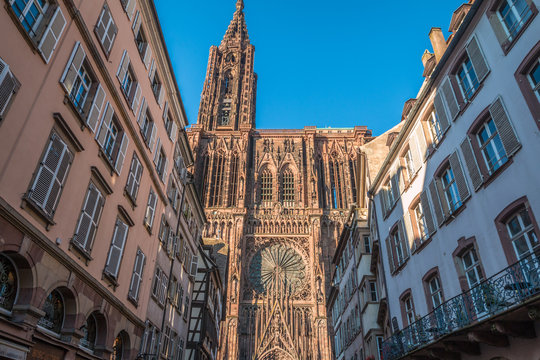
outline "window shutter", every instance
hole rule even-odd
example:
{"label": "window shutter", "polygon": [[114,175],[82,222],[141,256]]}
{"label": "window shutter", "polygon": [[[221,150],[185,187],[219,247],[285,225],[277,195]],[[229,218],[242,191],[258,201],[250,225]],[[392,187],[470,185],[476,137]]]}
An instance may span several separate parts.
{"label": "window shutter", "polygon": [[386,216],[387,211],[386,200],[386,193],[385,195],[386,190],[385,189],[381,189],[378,194],[381,206],[382,213],[383,217]]}
{"label": "window shutter", "polygon": [[126,0],[125,2],[125,6],[124,8],[127,14],[130,21],[132,20],[135,10],[136,4],[136,0]]}
{"label": "window shutter", "polygon": [[402,220],[401,219],[398,223],[398,228],[400,239],[400,241],[402,245],[402,249],[405,249],[405,253],[403,254],[404,260],[408,259],[410,255],[410,250],[408,238],[406,233],[404,230],[404,224]]}
{"label": "window shutter", "polygon": [[165,272],[162,272],[162,276],[160,294],[160,299],[159,299],[161,304],[164,304],[167,292],[168,284],[168,278],[165,274]]}
{"label": "window shutter", "polygon": [[118,31],[118,29],[111,16],[111,19],[108,27],[107,30],[106,36],[103,42],[103,45],[107,53],[108,54],[109,54],[111,50]]}
{"label": "window shutter", "polygon": [[85,52],[80,42],[76,42],[75,46],[73,50],[69,61],[64,71],[61,81],[60,81],[64,88],[68,94],[72,91],[75,80],[79,72],[84,60],[86,56]]}
{"label": "window shutter", "polygon": [[101,214],[104,203],[103,196],[95,186],[91,184],[88,190],[85,202],[73,240],[76,243],[83,249],[88,252],[90,252]]}
{"label": "window shutter", "polygon": [[397,167],[396,174],[396,180],[398,184],[399,188],[399,190],[398,190],[400,194],[403,193],[403,192],[405,188],[405,181],[404,166],[401,166],[401,164]]}
{"label": "window shutter", "polygon": [[144,253],[139,249],[136,256],[135,260],[133,273],[132,277],[129,291],[129,295],[133,300],[137,301],[139,297],[139,293],[140,287],[142,280],[142,276],[146,259]]}
{"label": "window shutter", "polygon": [[165,126],[168,118],[169,101],[165,101],[164,109],[163,110],[162,118],[164,121]]}
{"label": "window shutter", "polygon": [[397,170],[395,170],[394,173],[391,178],[392,188],[391,190],[393,195],[394,200],[393,204],[389,204],[389,208],[391,208],[398,200],[400,195],[399,186],[399,182],[398,175],[399,177]]}
{"label": "window shutter", "polygon": [[91,132],[96,132],[96,130],[101,112],[105,101],[105,92],[101,84],[98,84],[90,109],[88,116],[86,120],[88,127],[93,131]]}
{"label": "window shutter", "polygon": [[470,197],[470,194],[463,171],[458,155],[457,151],[456,151],[450,155],[449,159],[450,165],[453,171],[456,183],[460,197],[461,201],[464,202]]}
{"label": "window shutter", "polygon": [[143,96],[138,118],[137,122],[138,122],[139,127],[142,128],[146,117],[147,110],[148,104],[146,101],[145,97]]}
{"label": "window shutter", "polygon": [[461,149],[464,156],[465,162],[467,166],[470,178],[471,178],[473,186],[475,191],[477,191],[483,183],[483,176],[481,173],[474,154],[468,135],[461,144]]}
{"label": "window shutter", "polygon": [[426,191],[423,191],[420,196],[420,199],[422,208],[426,222],[427,228],[429,235],[431,235],[436,231],[432,212],[430,206],[428,198],[428,195]]}
{"label": "window shutter", "polygon": [[410,250],[409,253],[415,251],[416,247],[415,237],[413,232],[412,227],[410,212],[407,210],[408,211],[404,211],[403,218],[403,229],[405,237],[405,245],[406,243],[408,249]]}
{"label": "window shutter", "polygon": [[150,84],[151,83],[152,85],[152,81],[153,82],[156,69],[155,68],[155,61],[152,57],[149,73]]}
{"label": "window shutter", "polygon": [[173,119],[172,122],[171,134],[170,138],[173,143],[176,142],[178,133],[178,127],[175,121]]}
{"label": "window shutter", "polygon": [[100,17],[96,25],[95,31],[100,42],[104,45],[105,35],[107,31],[108,26],[111,19],[111,15],[106,4],[105,4],[100,15]]}
{"label": "window shutter", "polygon": [[128,228],[127,224],[123,223],[121,220],[117,219],[113,237],[110,250],[105,269],[107,273],[117,279],[120,264],[124,249],[126,237],[128,232]]}
{"label": "window shutter", "polygon": [[130,61],[129,56],[126,49],[124,52],[118,69],[117,74],[117,78],[122,82],[124,79],[128,70],[129,63]]}
{"label": "window shutter", "polygon": [[198,268],[198,256],[194,256],[192,257],[191,266],[191,272],[190,272],[192,276],[196,276]]}
{"label": "window shutter", "polygon": [[454,92],[449,78],[448,76],[443,83],[441,88],[446,104],[448,108],[451,120],[454,120],[458,114],[460,109]]}
{"label": "window shutter", "polygon": [[430,183],[429,188],[430,192],[433,205],[434,205],[434,209],[437,220],[439,226],[441,226],[444,221],[444,217],[443,210],[440,197],[438,188],[436,183],[436,179],[435,179]]}
{"label": "window shutter", "polygon": [[391,243],[391,239],[389,235],[386,239],[387,254],[387,258],[389,263],[390,268],[390,272],[393,273],[395,269],[395,265],[394,265],[392,248]]}
{"label": "window shutter", "polygon": [[131,105],[131,108],[134,114],[136,114],[141,99],[142,91],[142,90],[139,83],[137,85],[134,97],[133,96],[133,101]]}
{"label": "window shutter", "polygon": [[159,137],[157,140],[156,146],[154,150],[154,158],[153,160],[155,165],[157,166],[159,158],[160,150],[160,146],[161,142]]}
{"label": "window shutter", "polygon": [[8,65],[0,59],[0,119],[4,117],[4,113],[7,106],[11,98],[15,92],[17,87],[17,83],[12,75]]}
{"label": "window shutter", "polygon": [[165,94],[164,84],[161,84],[160,86],[158,98],[158,103],[160,107],[163,107],[163,103]]}
{"label": "window shutter", "polygon": [[139,10],[137,10],[135,14],[135,19],[132,26],[133,33],[137,36],[140,29],[140,28],[142,21]]}
{"label": "window shutter", "polygon": [[64,185],[66,178],[72,159],[72,155],[65,144],[57,135],[53,135],[49,145],[48,149],[39,169],[30,193],[30,198],[51,217],[54,213],[59,199],[59,196]]}
{"label": "window shutter", "polygon": [[44,33],[38,46],[38,49],[45,62],[48,63],[55,49],[59,39],[66,25],[66,21],[62,12],[58,5]]}
{"label": "window shutter", "polygon": [[107,102],[106,108],[103,115],[101,122],[100,130],[96,137],[97,139],[98,144],[103,148],[104,147],[108,131],[109,128],[114,114],[114,110],[109,102]]}
{"label": "window shutter", "polygon": [[157,130],[157,128],[155,124],[153,122],[152,126],[152,130],[149,143],[149,147],[151,150],[153,146],[155,141]]}
{"label": "window shutter", "polygon": [[441,127],[441,133],[445,133],[448,128],[449,128],[450,124],[443,102],[442,97],[441,91],[437,91],[437,93],[434,100],[434,104],[436,115]]}
{"label": "window shutter", "polygon": [[481,83],[486,76],[487,76],[489,72],[489,68],[483,55],[482,51],[478,42],[476,36],[473,36],[466,48],[466,50],[471,61],[474,69],[476,73],[479,83]]}
{"label": "window shutter", "polygon": [[[418,147],[421,157],[422,162],[427,156],[427,143],[422,124],[420,123],[418,127],[416,128],[415,133],[416,138],[418,143]],[[415,171],[419,170],[422,165],[422,163],[416,164],[415,162]]]}
{"label": "window shutter", "polygon": [[150,189],[149,199],[148,200],[146,213],[145,220],[145,224],[149,227],[151,228],[153,224],[154,218],[155,210],[157,199],[156,195],[152,189]]}
{"label": "window shutter", "polygon": [[[150,72],[151,70],[151,73],[154,69],[155,63],[153,58],[152,57],[152,51],[151,46],[147,43],[145,47],[145,50],[143,58],[143,62],[147,70],[151,64]],[[152,73],[151,80],[153,80],[153,75]]]}
{"label": "window shutter", "polygon": [[418,172],[421,167],[423,163],[421,152],[419,148],[420,146],[416,136],[410,139],[409,146],[413,161],[415,172]]}
{"label": "window shutter", "polygon": [[134,202],[136,199],[136,192],[138,188],[140,176],[142,172],[142,167],[136,155],[134,155],[131,164],[127,182],[126,186],[126,190]]}
{"label": "window shutter", "polygon": [[124,133],[122,139],[122,140],[115,164],[115,169],[116,171],[119,176],[122,170],[129,142],[129,138],[127,137],[126,133]]}
{"label": "window shutter", "polygon": [[168,166],[169,160],[167,159],[165,159],[165,163],[163,169],[163,171],[161,175],[161,179],[164,183],[168,172]]}
{"label": "window shutter", "polygon": [[512,156],[516,152],[520,149],[521,145],[514,130],[512,125],[506,112],[501,98],[499,98],[490,106],[489,110],[492,118],[496,126],[503,145],[505,149],[508,158]]}

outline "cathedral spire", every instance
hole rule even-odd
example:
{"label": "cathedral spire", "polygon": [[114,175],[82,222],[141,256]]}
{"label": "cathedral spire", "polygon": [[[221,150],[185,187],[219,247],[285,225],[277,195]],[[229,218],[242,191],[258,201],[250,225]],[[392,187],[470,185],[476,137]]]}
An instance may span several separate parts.
{"label": "cathedral spire", "polygon": [[221,43],[220,48],[231,47],[244,47],[249,44],[249,39],[245,17],[243,10],[244,8],[244,0],[237,0],[235,13],[231,22]]}

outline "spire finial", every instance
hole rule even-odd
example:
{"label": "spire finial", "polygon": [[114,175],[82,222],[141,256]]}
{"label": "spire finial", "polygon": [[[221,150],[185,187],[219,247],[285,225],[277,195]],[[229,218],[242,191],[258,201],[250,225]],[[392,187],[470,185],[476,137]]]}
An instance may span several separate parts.
{"label": "spire finial", "polygon": [[242,0],[237,0],[237,2],[236,7],[237,11],[243,11],[244,7],[244,1]]}

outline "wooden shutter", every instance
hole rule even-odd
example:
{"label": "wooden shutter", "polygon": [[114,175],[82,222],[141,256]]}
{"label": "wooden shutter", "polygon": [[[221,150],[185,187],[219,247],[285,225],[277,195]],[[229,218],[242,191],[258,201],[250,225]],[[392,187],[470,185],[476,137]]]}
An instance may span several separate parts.
{"label": "wooden shutter", "polygon": [[428,195],[426,191],[423,191],[420,196],[420,200],[425,220],[426,220],[426,224],[428,233],[430,235],[434,233],[436,229],[435,226],[432,212],[430,206],[428,198]]}
{"label": "wooden shutter", "polygon": [[450,155],[449,159],[450,165],[454,174],[455,179],[458,190],[460,197],[462,203],[466,201],[470,196],[470,194],[460,161],[458,155],[457,151],[456,151]]}
{"label": "wooden shutter", "polygon": [[137,196],[138,189],[141,175],[142,175],[142,166],[136,155],[134,154],[131,165],[126,186],[126,190],[129,195],[134,202]]}
{"label": "wooden shutter", "polygon": [[115,23],[113,18],[111,16],[109,24],[107,30],[106,35],[103,41],[103,45],[107,53],[108,54],[109,54],[111,50],[118,31],[118,29]]}
{"label": "wooden shutter", "polygon": [[132,29],[135,36],[137,36],[141,26],[142,20],[139,9],[137,10],[135,14],[135,19],[133,22]]}
{"label": "wooden shutter", "polygon": [[161,142],[160,141],[160,137],[159,139],[158,137],[156,146],[154,150],[154,157],[153,162],[154,160],[154,165],[156,165],[157,166],[159,159],[160,150],[160,146]]}
{"label": "wooden shutter", "polygon": [[131,106],[131,108],[134,114],[136,114],[141,99],[142,91],[142,90],[139,83],[137,85],[133,99]]}
{"label": "wooden shutter", "polygon": [[124,2],[123,0],[124,9],[130,21],[132,20],[135,11],[136,5],[136,0],[125,0]]}
{"label": "wooden shutter", "polygon": [[65,69],[62,77],[60,81],[62,85],[68,94],[70,94],[73,88],[75,81],[86,56],[85,52],[80,42],[77,42],[72,52],[71,56]]}
{"label": "wooden shutter", "polygon": [[151,150],[153,146],[156,138],[157,128],[155,124],[156,123],[152,123],[152,129],[148,145]]}
{"label": "wooden shutter", "polygon": [[4,117],[4,114],[7,106],[17,88],[17,82],[12,75],[8,65],[0,59],[0,119]]}
{"label": "wooden shutter", "polygon": [[393,273],[395,269],[395,267],[393,259],[393,254],[391,242],[391,236],[388,236],[386,239],[387,254],[387,258],[389,263],[390,268],[390,272]]}
{"label": "wooden shutter", "polygon": [[104,203],[104,199],[100,191],[91,183],[88,190],[75,235],[74,236],[73,241],[79,245],[85,251],[90,252],[101,214]]}
{"label": "wooden shutter", "polygon": [[190,273],[192,276],[196,276],[198,268],[198,256],[193,256],[191,260],[191,268]]}
{"label": "wooden shutter", "polygon": [[117,72],[117,77],[121,83],[124,79],[128,70],[128,68],[130,61],[129,56],[126,49],[124,52]]}
{"label": "wooden shutter", "polygon": [[439,226],[441,226],[445,220],[442,206],[439,192],[438,187],[436,183],[437,179],[433,179],[429,186],[429,188],[430,192],[433,205],[434,205],[434,209],[437,220]]}
{"label": "wooden shutter", "polygon": [[477,76],[479,82],[480,84],[489,73],[489,66],[488,66],[476,37],[477,36],[473,36],[471,40],[466,47],[467,52]]}
{"label": "wooden shutter", "polygon": [[72,160],[72,155],[63,141],[54,133],[48,145],[46,153],[41,163],[29,195],[32,200],[50,216],[54,214],[59,198],[62,189]]}
{"label": "wooden shutter", "polygon": [[158,96],[157,100],[160,107],[163,107],[163,103],[165,95],[165,93],[164,84],[161,84],[160,87]]}
{"label": "wooden shutter", "polygon": [[[417,140],[418,144],[418,148],[420,153],[422,162],[427,156],[427,143],[422,124],[420,123],[419,123],[415,131],[415,136]],[[419,170],[422,165],[422,163],[418,163],[420,164],[415,164],[415,171]]]}
{"label": "wooden shutter", "polygon": [[155,66],[155,61],[152,57],[149,73],[150,84],[151,83],[152,84],[153,82],[156,69]]}
{"label": "wooden shutter", "polygon": [[165,101],[162,117],[162,118],[163,119],[165,126],[168,118],[168,116],[169,102],[167,101]]}
{"label": "wooden shutter", "polygon": [[410,254],[409,242],[407,236],[406,232],[404,230],[404,224],[402,220],[401,219],[398,223],[398,229],[400,238],[401,246],[402,244],[402,249],[404,249],[404,253],[403,255],[404,261],[409,258]]}
{"label": "wooden shutter", "polygon": [[106,108],[103,115],[99,132],[96,137],[98,144],[103,148],[105,144],[106,138],[109,131],[110,126],[114,114],[114,110],[109,102],[107,102]]}
{"label": "wooden shutter", "polygon": [[142,101],[137,121],[140,128],[142,129],[145,119],[147,115],[147,110],[148,104],[146,101],[145,97],[143,95],[142,100]]}
{"label": "wooden shutter", "polygon": [[[151,64],[151,71],[154,70],[155,63],[153,58],[152,57],[152,51],[151,46],[147,43],[145,46],[145,50],[143,58],[143,62],[147,70],[148,69]],[[153,80],[153,74],[152,72],[151,80]]]}
{"label": "wooden shutter", "polygon": [[393,204],[388,205],[390,208],[397,202],[400,196],[399,185],[399,179],[398,177],[399,175],[396,169],[392,172],[394,173],[391,178],[391,185],[392,189],[391,189],[393,196]]}
{"label": "wooden shutter", "polygon": [[178,127],[175,121],[174,120],[170,120],[172,121],[171,133],[170,138],[173,143],[176,142],[178,133]]}
{"label": "wooden shutter", "polygon": [[149,199],[148,200],[146,213],[145,220],[145,224],[149,227],[151,228],[153,224],[156,205],[157,199],[156,195],[152,189],[150,189]]}
{"label": "wooden shutter", "polygon": [[443,83],[441,87],[442,93],[448,109],[451,120],[454,120],[458,114],[460,110],[459,104],[458,103],[449,78],[448,76]]}
{"label": "wooden shutter", "polygon": [[129,295],[133,300],[137,301],[139,297],[139,293],[140,287],[142,280],[142,276],[144,268],[145,262],[145,255],[139,248],[135,259],[134,268],[129,291]]}
{"label": "wooden shutter", "polygon": [[161,176],[161,179],[164,183],[168,172],[168,165],[169,161],[166,157],[165,162]]}
{"label": "wooden shutter", "polygon": [[439,121],[441,128],[441,133],[444,134],[449,127],[450,126],[450,122],[447,115],[442,98],[442,93],[438,90],[437,93],[434,99],[434,104],[436,116],[438,121]]}
{"label": "wooden shutter", "polygon": [[86,120],[88,127],[93,131],[91,132],[96,132],[96,130],[103,106],[105,102],[105,96],[106,98],[105,92],[101,84],[98,84],[96,91],[94,95],[88,116]]}
{"label": "wooden shutter", "polygon": [[118,276],[119,268],[123,253],[126,239],[128,232],[128,225],[119,219],[117,219],[115,228],[107,261],[106,265],[105,270],[108,274],[115,278]]}
{"label": "wooden shutter", "polygon": [[115,169],[118,175],[119,174],[120,174],[122,170],[129,142],[129,139],[125,132],[123,134],[122,141],[119,150],[115,164]]}
{"label": "wooden shutter", "polygon": [[416,247],[415,237],[414,234],[411,219],[410,211],[407,209],[408,210],[404,210],[403,219],[403,229],[406,241],[405,242],[405,243],[408,247],[410,253],[415,251]]}
{"label": "wooden shutter", "polygon": [[159,298],[161,304],[164,304],[167,292],[168,282],[169,284],[168,276],[164,273],[166,272],[162,272],[161,287],[160,291]]}
{"label": "wooden shutter", "polygon": [[107,32],[111,19],[111,15],[109,10],[107,6],[107,4],[105,4],[103,8],[98,21],[96,25],[95,30],[97,36],[102,45],[104,45],[104,48],[108,51],[108,49],[104,44],[105,36]]}
{"label": "wooden shutter", "polygon": [[382,213],[383,217],[385,217],[387,212],[386,199],[386,190],[382,188],[381,189],[378,193],[379,198],[381,206]]}
{"label": "wooden shutter", "polygon": [[514,130],[512,125],[506,112],[501,98],[499,98],[490,106],[489,111],[493,120],[495,124],[508,158],[512,156],[514,153],[520,149],[521,145]]}
{"label": "wooden shutter", "polygon": [[474,189],[476,192],[480,188],[483,183],[483,176],[480,170],[470,142],[468,135],[463,141],[460,146],[467,166],[470,178],[471,178]]}
{"label": "wooden shutter", "polygon": [[66,25],[66,21],[62,12],[59,6],[58,6],[55,11],[39,43],[38,49],[45,62],[48,63],[55,49],[61,35]]}

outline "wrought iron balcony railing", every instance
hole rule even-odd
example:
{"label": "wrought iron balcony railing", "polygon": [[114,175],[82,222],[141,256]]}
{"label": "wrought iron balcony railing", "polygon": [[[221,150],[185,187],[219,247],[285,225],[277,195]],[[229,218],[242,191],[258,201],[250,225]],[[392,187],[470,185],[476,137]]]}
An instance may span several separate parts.
{"label": "wrought iron balcony railing", "polygon": [[445,302],[433,311],[384,341],[383,346],[383,352],[384,360],[395,360],[400,359],[414,351],[425,347],[443,337],[476,323],[482,322],[500,313],[517,307],[540,294],[540,259],[534,254],[521,260],[498,273],[469,290]]}

